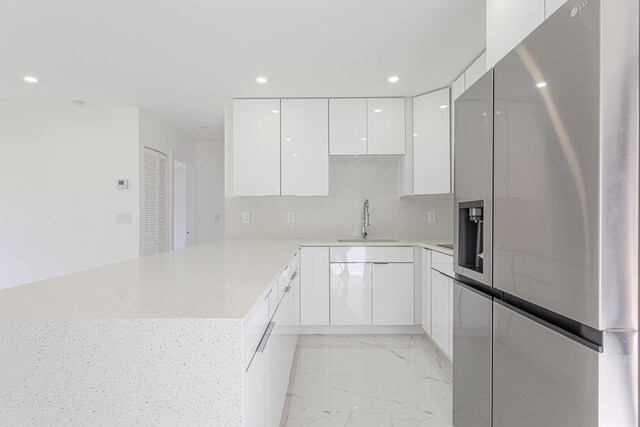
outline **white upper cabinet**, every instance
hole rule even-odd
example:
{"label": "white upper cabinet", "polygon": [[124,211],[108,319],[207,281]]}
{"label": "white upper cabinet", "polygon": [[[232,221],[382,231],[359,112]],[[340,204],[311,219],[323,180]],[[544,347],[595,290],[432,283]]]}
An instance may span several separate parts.
{"label": "white upper cabinet", "polygon": [[566,0],[545,0],[545,19],[549,17],[552,14],[564,4]]}
{"label": "white upper cabinet", "polygon": [[368,154],[383,154],[392,155],[405,154],[405,102],[403,98],[370,98],[366,100],[367,102],[367,136]]}
{"label": "white upper cabinet", "polygon": [[540,24],[545,20],[545,0],[487,0],[486,6],[487,50],[487,67],[492,67],[518,44]]}
{"label": "white upper cabinet", "polygon": [[450,132],[450,92],[449,87],[414,98],[413,109],[413,122],[414,194],[439,194],[451,192],[451,155]]}
{"label": "white upper cabinet", "polygon": [[328,196],[329,169],[328,164],[329,147],[328,122],[328,99],[282,99],[281,104],[281,163],[282,195],[311,196]]}
{"label": "white upper cabinet", "polygon": [[[450,128],[451,134],[451,153],[455,153],[455,101],[465,90],[465,72],[451,85],[451,95],[450,118],[451,124]],[[454,170],[454,159],[451,155],[450,169],[451,167],[451,188],[454,188],[454,179],[455,175]]]}
{"label": "white upper cabinet", "polygon": [[330,155],[360,155],[367,154],[367,101],[363,98],[346,98],[342,99],[329,99],[329,109]]}
{"label": "white upper cabinet", "polygon": [[280,195],[280,99],[239,99],[233,101],[233,195],[238,196],[251,196]]}
{"label": "white upper cabinet", "polygon": [[[487,69],[486,51],[472,63],[467,69],[464,74],[465,85],[465,89],[470,87],[481,77],[486,73]],[[455,97],[457,98],[460,94]]]}

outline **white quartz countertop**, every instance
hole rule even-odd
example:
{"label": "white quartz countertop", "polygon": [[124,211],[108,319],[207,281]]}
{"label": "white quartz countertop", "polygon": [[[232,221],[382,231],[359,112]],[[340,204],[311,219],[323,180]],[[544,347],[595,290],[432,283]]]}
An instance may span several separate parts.
{"label": "white quartz countertop", "polygon": [[419,246],[451,255],[451,250],[436,245],[448,241],[420,240],[403,240],[392,242],[339,242],[335,239],[305,240],[221,240],[161,254],[137,259],[3,290],[0,290],[0,319],[80,320],[103,319],[207,319],[244,319],[300,246]]}
{"label": "white quartz countertop", "polygon": [[222,240],[146,257],[7,289],[0,291],[0,319],[140,319],[197,318],[242,319],[281,271],[300,246],[300,242],[291,240]]}

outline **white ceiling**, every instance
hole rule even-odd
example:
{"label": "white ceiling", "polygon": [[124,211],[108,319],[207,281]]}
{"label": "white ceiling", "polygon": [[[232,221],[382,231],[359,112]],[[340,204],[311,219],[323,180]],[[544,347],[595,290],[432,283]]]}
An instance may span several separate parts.
{"label": "white ceiling", "polygon": [[[485,0],[100,0],[4,0],[0,9],[0,97],[4,105],[71,105],[73,100],[83,100],[87,105],[134,106],[144,108],[173,125],[193,140],[218,142],[222,140],[224,106],[234,97],[308,97],[413,95],[446,86],[485,49]],[[37,76],[41,83],[32,86],[22,80],[26,74]],[[268,85],[258,85],[254,79],[260,75],[268,77]],[[386,78],[391,75],[400,75],[400,82],[390,85]],[[210,130],[201,129],[202,125],[212,126]]]}

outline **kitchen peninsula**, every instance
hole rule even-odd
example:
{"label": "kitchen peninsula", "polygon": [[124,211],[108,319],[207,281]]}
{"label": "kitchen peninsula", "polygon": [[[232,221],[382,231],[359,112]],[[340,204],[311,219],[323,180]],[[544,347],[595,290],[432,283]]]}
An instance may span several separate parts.
{"label": "kitchen peninsula", "polygon": [[[296,277],[298,249],[302,246],[355,246],[333,240],[311,243],[292,240],[222,240],[0,291],[0,374],[4,382],[0,394],[0,420],[11,425],[43,424],[102,425],[124,422],[128,424],[220,425],[243,426],[246,387],[243,383],[247,368],[258,346],[263,330],[276,309],[281,312]],[[432,242],[361,243],[357,246],[413,247],[420,246],[446,253],[452,252]],[[299,303],[299,288],[291,299]]]}

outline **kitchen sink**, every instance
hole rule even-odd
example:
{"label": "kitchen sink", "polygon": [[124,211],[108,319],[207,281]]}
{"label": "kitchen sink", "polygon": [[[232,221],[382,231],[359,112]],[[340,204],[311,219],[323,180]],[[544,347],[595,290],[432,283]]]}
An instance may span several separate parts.
{"label": "kitchen sink", "polygon": [[389,239],[364,239],[353,238],[349,239],[338,239],[338,242],[343,243],[352,243],[350,242],[364,243],[371,242],[369,243],[386,242],[397,242],[397,240]]}

